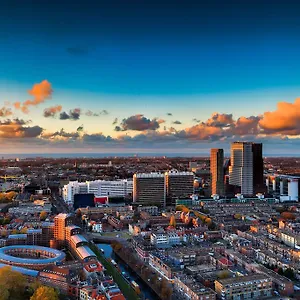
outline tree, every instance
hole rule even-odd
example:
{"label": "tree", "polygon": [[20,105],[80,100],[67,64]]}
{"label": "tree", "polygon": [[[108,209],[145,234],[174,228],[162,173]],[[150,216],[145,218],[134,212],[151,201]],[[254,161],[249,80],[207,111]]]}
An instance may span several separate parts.
{"label": "tree", "polygon": [[58,294],[54,288],[49,287],[45,286],[41,286],[36,290],[30,299],[31,300],[57,300],[59,299]]}
{"label": "tree", "polygon": [[282,267],[278,268],[278,273],[279,275],[283,275],[284,273],[282,268],[280,268]]}
{"label": "tree", "polygon": [[174,228],[176,228],[176,220],[174,215],[171,215],[170,220],[169,226],[170,226]]}
{"label": "tree", "polygon": [[295,220],[296,217],[295,216],[292,212],[282,212],[281,215],[282,218],[288,220]]}
{"label": "tree", "polygon": [[224,271],[220,271],[217,276],[218,276],[219,279],[225,279],[230,277],[230,272],[227,270],[222,270]]}
{"label": "tree", "polygon": [[46,211],[42,211],[40,214],[40,220],[43,221],[47,218],[48,214]]}
{"label": "tree", "polygon": [[283,273],[284,276],[290,279],[294,279],[294,273],[292,269],[291,268],[287,268]]}
{"label": "tree", "polygon": [[0,293],[1,297],[0,298],[1,300],[12,299],[16,300],[21,299],[23,299],[24,294],[26,285],[26,278],[20,273],[12,270],[11,266],[6,266],[0,269]]}

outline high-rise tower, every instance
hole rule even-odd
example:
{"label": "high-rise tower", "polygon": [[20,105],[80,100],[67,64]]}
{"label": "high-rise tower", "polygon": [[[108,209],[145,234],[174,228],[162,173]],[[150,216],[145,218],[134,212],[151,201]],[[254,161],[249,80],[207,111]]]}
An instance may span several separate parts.
{"label": "high-rise tower", "polygon": [[230,174],[229,182],[230,184],[241,187],[241,193],[247,195],[253,195],[255,192],[257,187],[263,186],[263,166],[262,147],[262,143],[240,142],[234,142],[231,146],[231,165],[229,168],[229,176]]}
{"label": "high-rise tower", "polygon": [[210,162],[211,183],[211,190],[212,194],[224,195],[224,153],[223,149],[211,149]]}

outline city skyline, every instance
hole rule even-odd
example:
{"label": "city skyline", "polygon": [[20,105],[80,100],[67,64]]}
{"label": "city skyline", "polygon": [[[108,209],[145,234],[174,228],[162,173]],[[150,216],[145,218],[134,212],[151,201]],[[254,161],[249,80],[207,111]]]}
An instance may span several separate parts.
{"label": "city skyline", "polygon": [[[0,60],[0,136],[3,143],[1,153],[168,153],[209,155],[210,148],[223,148],[228,155],[231,141],[264,142],[264,155],[298,155],[300,128],[300,86],[297,80],[299,76],[297,55],[300,48],[298,40],[300,24],[297,14],[298,4],[286,5],[275,1],[271,6],[265,1],[250,1],[242,4],[238,1],[202,3],[174,1],[170,4],[153,1],[149,3],[113,1],[87,1],[84,7],[74,3],[70,6],[55,1],[45,6],[38,3],[34,6],[12,1],[1,5],[0,39],[2,46]],[[11,14],[19,21],[12,23]]]}

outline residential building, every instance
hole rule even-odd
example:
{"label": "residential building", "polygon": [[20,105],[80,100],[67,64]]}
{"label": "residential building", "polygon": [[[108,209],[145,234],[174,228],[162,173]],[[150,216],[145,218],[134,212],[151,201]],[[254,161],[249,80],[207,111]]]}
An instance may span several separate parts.
{"label": "residential building", "polygon": [[222,300],[230,299],[260,299],[270,297],[272,294],[272,280],[267,275],[263,274],[251,274],[253,275],[242,276],[224,279],[218,280],[215,281],[215,290],[218,295]]}
{"label": "residential building", "polygon": [[139,204],[148,206],[151,205],[163,207],[166,205],[166,190],[165,175],[160,173],[138,173],[133,175],[133,202]]}
{"label": "residential building", "polygon": [[182,275],[176,275],[174,279],[174,289],[180,298],[180,299],[195,300],[215,300],[216,298],[216,293],[211,289],[206,287],[200,283],[196,282],[192,276]]}
{"label": "residential building", "polygon": [[66,227],[73,224],[73,219],[71,215],[70,214],[66,214],[60,213],[62,214],[58,214],[54,219],[54,238],[57,242],[58,243],[58,247],[62,247],[65,246],[66,236]]}
{"label": "residential building", "polygon": [[224,195],[224,153],[223,149],[211,149],[210,162],[211,182],[211,191],[212,195]]}

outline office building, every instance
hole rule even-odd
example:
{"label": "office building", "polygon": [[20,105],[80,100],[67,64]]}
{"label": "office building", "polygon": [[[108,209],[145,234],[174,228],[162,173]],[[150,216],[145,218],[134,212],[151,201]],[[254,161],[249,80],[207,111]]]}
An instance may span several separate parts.
{"label": "office building", "polygon": [[191,196],[194,192],[194,173],[192,172],[186,172],[170,171],[165,173],[166,181],[166,187],[167,197],[170,202],[168,203],[171,204],[175,204],[175,200],[178,198],[186,198]]}
{"label": "office building", "polygon": [[224,153],[223,149],[211,149],[210,162],[211,182],[211,192],[214,196],[216,194],[220,195],[224,195]]}
{"label": "office building", "polygon": [[263,183],[262,177],[263,175],[262,145],[248,142],[235,142],[231,144],[231,164],[229,168],[229,184],[240,187],[241,194],[247,195],[251,195],[255,194],[256,190],[255,189]]}
{"label": "office building", "polygon": [[253,183],[254,191],[255,193],[259,192],[263,192],[265,191],[264,180],[264,167],[262,151],[262,143],[252,143],[253,163]]}
{"label": "office building", "polygon": [[276,174],[278,175],[271,175],[266,178],[266,185],[268,193],[273,195],[275,197],[279,198],[281,202],[292,201],[298,201],[300,196],[300,176],[296,176],[286,175]]}
{"label": "office building", "polygon": [[74,196],[77,194],[94,194],[95,197],[102,197],[106,196],[119,197],[127,197],[128,195],[132,195],[133,185],[133,180],[118,180],[112,181],[98,180],[93,181],[81,182],[76,181],[72,181],[68,184],[63,187],[62,191],[62,195],[64,200],[67,204],[72,206],[74,203]]}
{"label": "office building", "polygon": [[138,173],[133,175],[133,202],[143,205],[148,205],[146,206],[153,205],[163,207],[166,205],[166,190],[165,175],[160,173]]}

